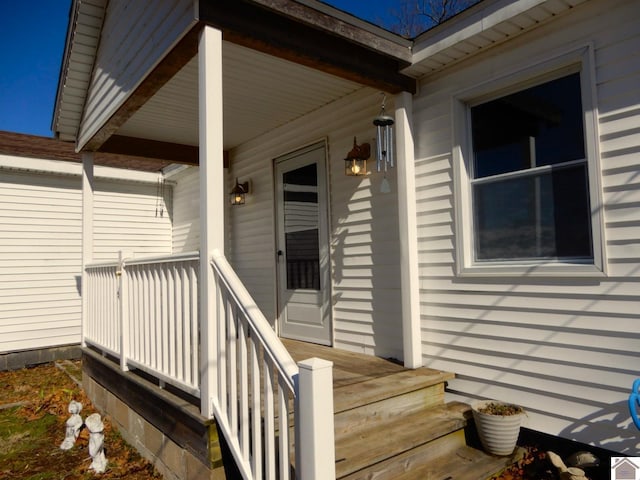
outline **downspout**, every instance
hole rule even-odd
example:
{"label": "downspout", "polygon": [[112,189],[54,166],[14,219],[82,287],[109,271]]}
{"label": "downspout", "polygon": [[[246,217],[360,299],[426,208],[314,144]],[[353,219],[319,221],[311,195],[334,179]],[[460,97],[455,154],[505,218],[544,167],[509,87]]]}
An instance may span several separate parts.
{"label": "downspout", "polygon": [[415,178],[415,156],[413,134],[412,94],[408,92],[401,92],[395,96],[396,147],[398,162],[398,197],[400,248],[402,316],[404,366],[408,368],[417,368],[422,366],[420,315],[419,269],[417,231]]}

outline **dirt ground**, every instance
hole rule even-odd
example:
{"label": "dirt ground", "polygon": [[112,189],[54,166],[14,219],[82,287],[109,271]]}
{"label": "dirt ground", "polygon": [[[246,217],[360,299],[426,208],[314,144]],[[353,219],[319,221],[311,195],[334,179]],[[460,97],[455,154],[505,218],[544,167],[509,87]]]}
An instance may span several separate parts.
{"label": "dirt ground", "polygon": [[522,459],[507,469],[499,475],[492,477],[491,480],[552,480],[559,479],[556,469],[550,463],[545,452],[541,451],[536,446],[525,446],[526,452]]}
{"label": "dirt ground", "polygon": [[107,472],[99,475],[89,469],[91,462],[88,449],[88,431],[84,427],[72,450],[64,451],[59,448],[65,436],[65,422],[69,418],[68,407],[70,400],[79,401],[83,406],[81,414],[82,418],[97,412],[82,390],[72,378],[79,380],[81,376],[80,362],[60,362],[13,371],[0,372],[0,479],[58,480],[111,479],[148,480],[162,478],[149,463],[127,444],[113,427],[108,415],[102,419],[105,426],[105,452],[108,462]]}

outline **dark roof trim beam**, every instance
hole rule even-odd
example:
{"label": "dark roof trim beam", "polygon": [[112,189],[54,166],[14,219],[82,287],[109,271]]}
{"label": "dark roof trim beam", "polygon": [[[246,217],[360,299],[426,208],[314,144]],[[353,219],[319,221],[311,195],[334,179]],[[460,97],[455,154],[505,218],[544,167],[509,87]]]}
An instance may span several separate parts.
{"label": "dark roof trim beam", "polygon": [[[199,1],[200,11],[200,20],[221,30],[224,40],[241,45],[375,88],[391,93],[405,92],[416,93],[416,80],[398,72],[409,63],[404,59],[381,53],[372,42],[372,33],[354,27],[350,32],[350,38],[327,29],[322,20],[326,15],[309,8],[296,4],[296,10],[287,15],[282,4],[277,11],[249,2],[240,0]],[[305,22],[300,21],[301,8],[306,8],[307,17]],[[363,41],[357,42],[353,39],[360,32]]]}
{"label": "dark roof trim beam", "polygon": [[197,146],[184,145],[160,141],[137,138],[119,135],[113,135],[101,146],[100,151],[102,152],[123,155],[128,155],[150,157],[170,161],[174,163],[192,165],[198,165],[199,152]]}

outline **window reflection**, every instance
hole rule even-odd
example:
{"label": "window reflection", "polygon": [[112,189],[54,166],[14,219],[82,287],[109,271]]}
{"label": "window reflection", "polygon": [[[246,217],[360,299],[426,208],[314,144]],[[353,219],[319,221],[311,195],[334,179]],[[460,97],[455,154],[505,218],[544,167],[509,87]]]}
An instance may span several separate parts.
{"label": "window reflection", "polygon": [[284,196],[284,224],[286,255],[287,279],[287,290],[306,289],[320,290],[319,234],[318,213],[318,195],[317,191],[318,181],[316,163],[287,172],[283,174]]}

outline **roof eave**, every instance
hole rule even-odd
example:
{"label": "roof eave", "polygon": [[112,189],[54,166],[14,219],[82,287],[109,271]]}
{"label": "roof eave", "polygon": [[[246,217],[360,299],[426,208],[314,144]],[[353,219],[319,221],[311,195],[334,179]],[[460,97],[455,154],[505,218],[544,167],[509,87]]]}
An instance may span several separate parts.
{"label": "roof eave", "polygon": [[402,73],[416,77],[422,77],[441,70],[460,61],[536,28],[554,18],[569,11],[586,0],[564,0],[560,2],[552,0],[483,0],[447,21],[431,29],[417,37],[414,44],[412,65],[402,69]]}

